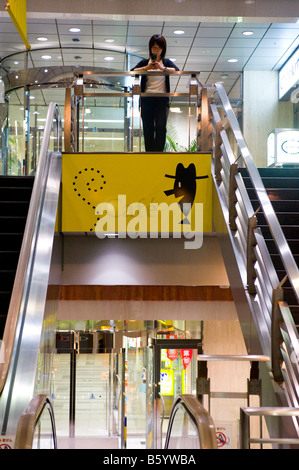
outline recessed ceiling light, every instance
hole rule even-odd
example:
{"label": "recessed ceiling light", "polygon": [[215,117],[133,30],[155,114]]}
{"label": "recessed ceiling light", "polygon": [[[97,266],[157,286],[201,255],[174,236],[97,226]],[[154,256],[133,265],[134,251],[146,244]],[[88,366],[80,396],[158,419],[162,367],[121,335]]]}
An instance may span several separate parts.
{"label": "recessed ceiling light", "polygon": [[113,61],[114,59],[114,57],[108,56],[104,58],[104,60],[109,61]]}
{"label": "recessed ceiling light", "polygon": [[116,39],[108,38],[103,41],[107,43],[112,43],[116,41],[114,40]]}
{"label": "recessed ceiling light", "polygon": [[228,62],[233,63],[238,62],[238,59],[235,59],[231,58],[233,59],[228,59]]}
{"label": "recessed ceiling light", "polygon": [[48,69],[44,69],[44,72],[47,73],[48,71]]}
{"label": "recessed ceiling light", "polygon": [[185,33],[184,32],[183,30],[176,30],[172,32],[177,35],[181,35]]}
{"label": "recessed ceiling light", "polygon": [[48,38],[44,37],[38,37],[37,40],[43,42],[49,41],[48,40]]}
{"label": "recessed ceiling light", "polygon": [[228,78],[228,74],[224,73],[223,73],[219,76],[223,79],[227,79]]}
{"label": "recessed ceiling light", "polygon": [[53,57],[49,55],[44,55],[43,54],[42,59],[47,60],[51,59]]}
{"label": "recessed ceiling light", "polygon": [[30,100],[36,99],[35,98],[35,96],[30,96]]}
{"label": "recessed ceiling light", "polygon": [[18,65],[20,63],[18,61],[14,61],[14,65]]}
{"label": "recessed ceiling light", "polygon": [[74,28],[70,28],[69,31],[75,33],[73,32],[78,32],[82,31],[78,28],[72,27]]}
{"label": "recessed ceiling light", "polygon": [[254,32],[252,31],[244,31],[241,33],[245,36],[249,36],[254,34]]}
{"label": "recessed ceiling light", "polygon": [[15,77],[17,80],[19,78],[17,74]]}

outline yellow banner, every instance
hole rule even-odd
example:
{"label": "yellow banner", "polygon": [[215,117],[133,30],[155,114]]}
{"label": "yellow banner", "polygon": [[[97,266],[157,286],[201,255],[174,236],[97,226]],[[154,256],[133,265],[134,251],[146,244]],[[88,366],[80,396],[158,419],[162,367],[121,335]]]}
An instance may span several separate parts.
{"label": "yellow banner", "polygon": [[27,49],[31,48],[27,40],[27,36],[26,7],[26,0],[10,0],[5,6],[6,11],[8,12],[18,31]]}
{"label": "yellow banner", "polygon": [[62,232],[96,232],[100,239],[104,237],[100,234],[110,234],[117,233],[121,237],[129,236],[134,239],[138,236],[155,238],[159,235],[190,233],[190,231],[207,233],[212,231],[212,199],[211,154],[175,153],[149,154],[71,154],[63,154],[62,171]]}

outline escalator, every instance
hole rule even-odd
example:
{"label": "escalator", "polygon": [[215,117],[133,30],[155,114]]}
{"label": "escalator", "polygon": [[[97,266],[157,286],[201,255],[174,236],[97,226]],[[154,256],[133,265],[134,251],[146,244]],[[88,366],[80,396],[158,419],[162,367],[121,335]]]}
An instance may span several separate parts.
{"label": "escalator", "polygon": [[[1,227],[0,231],[1,249],[1,263],[0,267],[1,285],[1,327],[0,394],[0,432],[2,436],[9,435],[13,441],[21,415],[30,402],[35,393],[37,365],[42,360],[42,338],[48,294],[52,292],[48,285],[54,237],[58,211],[61,180],[61,154],[62,130],[59,108],[54,102],[49,107],[37,169],[34,177],[0,177],[1,202],[0,207]],[[51,372],[44,368],[45,377]]]}
{"label": "escalator", "polygon": [[184,394],[186,395],[178,395],[175,399],[172,405],[164,448],[167,449],[217,449],[217,444],[216,429],[212,418],[199,401],[192,395]]}
{"label": "escalator", "polygon": [[3,335],[16,272],[29,206],[34,181],[34,177],[12,176],[0,176],[0,258],[0,339],[2,339]]}

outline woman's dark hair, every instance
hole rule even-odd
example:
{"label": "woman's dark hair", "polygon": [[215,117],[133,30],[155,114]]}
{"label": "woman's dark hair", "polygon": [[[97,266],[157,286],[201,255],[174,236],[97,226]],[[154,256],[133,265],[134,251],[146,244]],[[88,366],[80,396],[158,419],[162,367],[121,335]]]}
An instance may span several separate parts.
{"label": "woman's dark hair", "polygon": [[164,58],[166,53],[166,48],[167,46],[165,38],[161,35],[157,34],[151,37],[149,41],[149,52],[151,57],[151,49],[155,43],[162,49],[161,56],[161,58]]}

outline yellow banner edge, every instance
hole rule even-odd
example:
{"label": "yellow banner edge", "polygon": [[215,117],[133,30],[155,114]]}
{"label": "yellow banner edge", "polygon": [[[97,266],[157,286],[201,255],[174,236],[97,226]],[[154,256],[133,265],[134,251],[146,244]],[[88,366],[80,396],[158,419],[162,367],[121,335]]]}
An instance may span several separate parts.
{"label": "yellow banner edge", "polygon": [[16,27],[17,30],[20,35],[20,36],[26,47],[29,51],[31,48],[31,47],[27,40],[27,37],[24,35],[22,30],[10,7],[10,4],[6,2],[5,9],[7,11]]}

